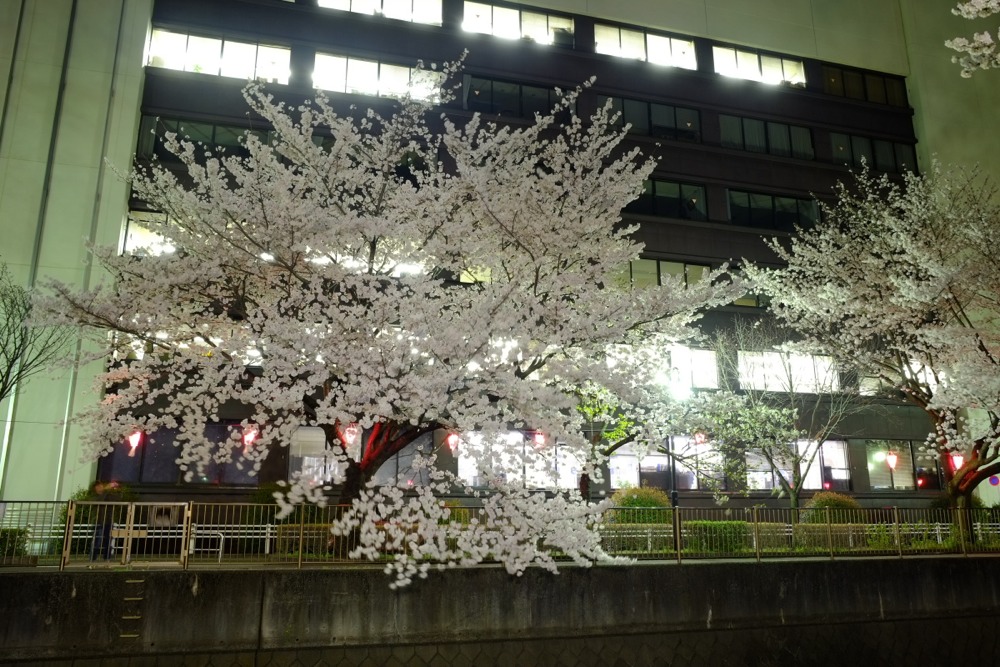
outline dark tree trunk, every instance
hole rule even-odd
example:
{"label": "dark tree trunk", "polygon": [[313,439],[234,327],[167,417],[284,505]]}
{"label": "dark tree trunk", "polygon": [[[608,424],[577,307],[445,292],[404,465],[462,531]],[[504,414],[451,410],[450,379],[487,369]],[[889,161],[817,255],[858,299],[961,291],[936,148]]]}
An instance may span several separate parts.
{"label": "dark tree trunk", "polygon": [[359,498],[362,488],[367,480],[367,476],[358,462],[350,460],[345,471],[345,478],[340,490],[340,494],[338,500],[338,504],[343,505],[350,505],[355,500]]}
{"label": "dark tree trunk", "polygon": [[584,501],[589,502],[590,500],[591,482],[589,474],[585,473],[581,473],[578,483],[578,487],[580,494]]}

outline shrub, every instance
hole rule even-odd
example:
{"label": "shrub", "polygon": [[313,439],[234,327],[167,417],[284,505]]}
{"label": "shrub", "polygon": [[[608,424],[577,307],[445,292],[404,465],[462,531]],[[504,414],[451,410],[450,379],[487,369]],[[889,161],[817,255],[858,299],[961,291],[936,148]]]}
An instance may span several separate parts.
{"label": "shrub", "polygon": [[[935,497],[930,503],[930,507],[934,509],[951,509],[951,501],[950,496],[946,493],[942,493]],[[976,494],[972,494],[969,499],[968,509],[985,509],[985,504]]]}
{"label": "shrub", "polygon": [[861,505],[853,497],[840,493],[828,491],[823,491],[815,494],[806,504],[801,515],[801,521],[807,523],[826,523],[828,520],[833,523],[851,523],[857,515],[849,510],[861,510]]}
{"label": "shrub", "polygon": [[622,509],[609,511],[605,516],[606,522],[620,523],[661,524],[672,523],[672,513],[670,497],[664,490],[648,487],[630,488],[621,488],[612,495],[611,500],[613,507]]}
{"label": "shrub", "polygon": [[5,528],[0,530],[0,558],[22,557],[27,555],[27,546],[28,530],[20,528]]}
{"label": "shrub", "polygon": [[750,550],[752,546],[752,532],[751,525],[745,521],[687,521],[683,523],[684,539],[684,546],[686,550],[701,552],[711,552],[725,554],[736,553]]}

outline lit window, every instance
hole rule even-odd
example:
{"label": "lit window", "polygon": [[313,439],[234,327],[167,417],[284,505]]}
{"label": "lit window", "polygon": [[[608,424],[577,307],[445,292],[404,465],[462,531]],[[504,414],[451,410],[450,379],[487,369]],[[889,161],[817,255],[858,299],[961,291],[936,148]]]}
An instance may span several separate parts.
{"label": "lit window", "polygon": [[801,61],[760,54],[754,51],[722,46],[713,46],[714,71],[720,75],[773,84],[785,83],[796,86],[805,86],[804,66]]}
{"label": "lit window", "polygon": [[739,378],[741,387],[746,390],[767,391],[794,393],[831,393],[839,390],[839,379],[835,364],[830,357],[787,353],[772,351],[761,352],[740,350],[738,354]]}
{"label": "lit window", "polygon": [[255,77],[260,80],[273,83],[287,84],[290,73],[290,51],[284,48],[265,46],[258,46]]}
{"label": "lit window", "polygon": [[379,91],[379,78],[378,74],[379,66],[378,62],[349,58],[347,64],[347,72],[346,93],[377,95]]}
{"label": "lit window", "polygon": [[505,482],[522,484],[529,488],[547,488],[557,485],[561,488],[577,488],[581,464],[573,454],[560,445],[531,437],[519,430],[502,434],[495,442],[489,443],[478,433],[471,432],[462,435],[455,451],[458,462],[458,477],[474,488],[488,486],[490,477],[494,476]]}
{"label": "lit window", "polygon": [[156,256],[173,253],[176,249],[173,245],[165,241],[160,230],[167,224],[167,214],[145,211],[132,210],[128,215],[123,249],[125,254],[139,257],[146,256]]}
{"label": "lit window", "polygon": [[382,64],[379,68],[378,85],[378,94],[382,96],[399,97],[404,95],[408,92],[410,80],[410,69],[407,67],[386,64]]}
{"label": "lit window", "polygon": [[500,7],[492,7],[492,30],[491,34],[497,37],[512,39],[517,39],[521,37],[520,22],[520,12],[515,9]]}
{"label": "lit window", "polygon": [[441,5],[441,0],[317,0],[317,6],[328,9],[333,9],[368,15],[379,15],[392,19],[432,25],[441,25],[442,14]]}
{"label": "lit window", "polygon": [[150,66],[238,78],[249,79],[254,78],[273,83],[287,84],[290,72],[290,50],[285,48],[186,35],[157,29],[152,32],[146,64]]}
{"label": "lit window", "polygon": [[648,61],[652,63],[689,69],[697,69],[697,64],[693,41],[680,39],[657,35],[646,34]]}
{"label": "lit window", "polygon": [[464,7],[462,29],[468,32],[482,33],[508,39],[529,39],[542,44],[556,44],[562,46],[572,46],[573,40],[574,24],[572,18],[550,15],[538,12],[525,11],[483,3],[466,1]]}
{"label": "lit window", "polygon": [[246,79],[252,79],[255,75],[257,51],[257,45],[228,41],[223,44],[222,57],[220,65],[220,75],[227,77]]}
{"label": "lit window", "polygon": [[205,73],[214,75],[219,73],[221,61],[222,40],[191,36],[188,39],[184,71]]}
{"label": "lit window", "polygon": [[187,35],[168,32],[161,30],[153,30],[146,64],[151,66],[177,70],[184,70],[186,61]]}
{"label": "lit window", "polygon": [[868,440],[866,444],[867,464],[870,486],[873,491],[896,490],[914,490],[916,486],[916,474],[911,442],[903,440]]}
{"label": "lit window", "polygon": [[486,4],[471,2],[465,2],[462,29],[468,32],[475,32],[479,33],[492,34],[492,7]]}
{"label": "lit window", "polygon": [[312,78],[314,88],[337,92],[346,92],[347,84],[347,58],[317,53],[315,57],[315,64]]}

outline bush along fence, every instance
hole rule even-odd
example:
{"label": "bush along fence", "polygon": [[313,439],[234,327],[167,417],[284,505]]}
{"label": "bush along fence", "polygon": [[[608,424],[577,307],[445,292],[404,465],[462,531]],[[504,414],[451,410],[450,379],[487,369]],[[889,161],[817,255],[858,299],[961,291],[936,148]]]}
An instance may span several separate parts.
{"label": "bush along fence", "polygon": [[[310,565],[362,564],[370,561],[352,558],[356,534],[334,536],[330,529],[347,508],[340,506],[301,506],[290,516],[279,520],[275,505],[247,504],[112,502],[6,502],[0,503],[0,565],[47,565],[62,568],[100,564],[121,565],[136,563],[170,566],[253,564],[299,568]],[[614,507],[605,512],[597,526],[605,552],[614,557],[683,560],[714,558],[757,559],[799,557],[837,558],[862,556],[959,555],[1000,554],[1000,509],[803,509]],[[452,521],[466,523],[475,516],[481,524],[489,520],[475,507],[454,507],[451,512]],[[394,554],[388,548],[379,558],[390,561]]]}

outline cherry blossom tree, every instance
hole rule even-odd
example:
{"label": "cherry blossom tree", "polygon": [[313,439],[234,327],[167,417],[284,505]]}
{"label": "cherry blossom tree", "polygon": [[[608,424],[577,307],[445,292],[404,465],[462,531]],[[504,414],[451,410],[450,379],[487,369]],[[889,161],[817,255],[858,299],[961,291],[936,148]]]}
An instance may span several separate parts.
{"label": "cherry blossom tree", "polygon": [[[972,34],[972,38],[959,37],[946,41],[944,45],[960,54],[952,56],[952,62],[961,66],[961,76],[969,79],[976,70],[986,70],[1000,67],[1000,53],[997,49],[997,42],[988,30]],[[971,0],[961,3],[952,9],[952,13],[968,19],[976,19],[987,18],[1000,12],[1000,0]],[[997,40],[1000,40],[1000,31],[997,31]]]}
{"label": "cherry blossom tree", "polygon": [[805,348],[829,354],[859,369],[863,380],[880,384],[881,390],[923,408],[933,425],[926,454],[937,458],[945,471],[962,462],[949,478],[947,491],[956,506],[965,506],[976,485],[1000,471],[1000,282],[996,269],[1000,256],[995,240],[1000,237],[1000,213],[992,190],[974,174],[959,169],[944,171],[936,162],[925,175],[907,174],[901,183],[863,171],[852,185],[839,185],[837,204],[825,208],[822,221],[785,242],[775,241],[770,245],[787,265],[782,268],[751,267],[748,274],[771,298],[774,315],[804,338]]}
{"label": "cherry blossom tree", "polygon": [[[429,555],[438,563],[474,562],[490,554],[518,573],[530,562],[550,566],[552,549],[587,562],[601,553],[591,526],[596,512],[574,491],[558,491],[553,480],[529,484],[512,473],[526,465],[521,455],[551,462],[547,447],[560,447],[592,476],[599,473],[585,432],[578,388],[586,384],[609,392],[624,409],[641,405],[642,350],[685,337],[702,310],[731,301],[742,291],[721,269],[688,289],[675,281],[651,291],[618,286],[614,276],[641,251],[619,213],[640,191],[655,162],[624,146],[607,108],[585,121],[574,113],[580,90],[569,91],[551,113],[515,127],[441,112],[429,98],[449,99],[447,87],[432,97],[415,88],[383,114],[373,110],[339,113],[323,94],[296,108],[287,108],[255,84],[244,92],[251,109],[273,127],[273,141],[247,133],[239,156],[168,134],[165,145],[183,164],[182,174],[154,164],[131,177],[134,194],[167,217],[158,242],[177,252],[136,257],[99,247],[93,253],[112,278],[105,286],[82,293],[58,284],[51,314],[92,331],[115,363],[98,381],[107,398],[85,414],[90,448],[98,455],[109,451],[133,430],[176,429],[180,464],[190,475],[212,462],[232,459],[257,470],[270,448],[287,445],[301,426],[320,427],[340,466],[341,503],[354,503],[338,530],[359,537],[357,556],[372,555],[395,543],[397,582],[406,584]],[[376,487],[369,480],[386,461],[438,429],[462,436],[462,454],[474,457],[490,491],[483,495],[429,455],[414,457],[429,483],[418,488]],[[483,519],[473,526],[450,523],[439,495],[457,488],[481,497]],[[248,406],[252,413],[225,443],[212,442],[203,431],[228,402]],[[515,455],[502,446],[505,432],[528,428],[546,433],[546,450]],[[324,500],[322,490],[295,479],[279,504]],[[247,429],[256,435],[251,448],[237,446]]]}

